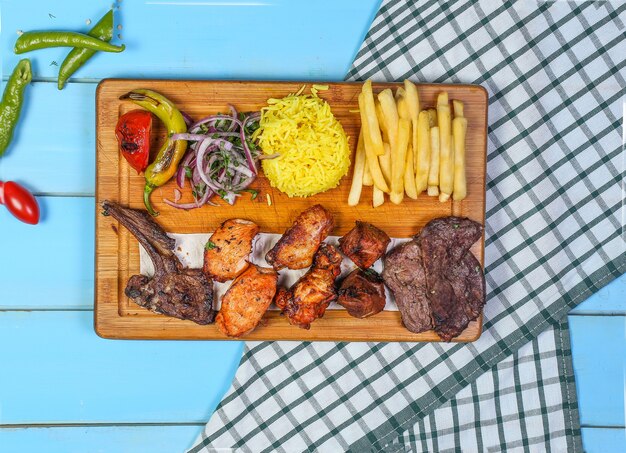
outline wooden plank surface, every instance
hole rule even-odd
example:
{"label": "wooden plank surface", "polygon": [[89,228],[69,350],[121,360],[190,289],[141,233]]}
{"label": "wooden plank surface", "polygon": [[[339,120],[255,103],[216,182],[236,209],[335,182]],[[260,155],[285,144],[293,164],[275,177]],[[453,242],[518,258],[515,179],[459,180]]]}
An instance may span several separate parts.
{"label": "wooden plank surface", "polygon": [[[192,446],[194,440],[203,428],[192,425],[156,425],[154,426],[112,426],[96,427],[88,426],[16,428],[0,429],[0,444],[9,451],[38,451],[45,445],[45,453],[164,453],[181,452]],[[626,449],[626,431],[622,428],[602,428],[584,427],[582,431],[583,444],[586,453],[623,453]]]}
{"label": "wooden plank surface", "polygon": [[586,453],[623,453],[626,449],[626,431],[623,427],[617,428],[606,428],[584,427],[582,429],[583,448]]}
{"label": "wooden plank surface", "polygon": [[95,156],[92,150],[95,146],[95,103],[94,98],[95,88],[93,84],[71,84],[68,89],[61,92],[57,89],[55,84],[35,82],[26,91],[24,110],[15,132],[15,140],[8,149],[0,165],[0,180],[15,180],[24,182],[35,193],[82,195],[94,195]]}
{"label": "wooden plank surface", "polygon": [[625,423],[625,405],[624,384],[626,380],[626,316],[570,316],[572,352],[579,403],[580,421],[582,425],[617,426],[623,427]]}
{"label": "wooden plank surface", "polygon": [[[233,206],[211,207],[188,211],[168,207],[162,200],[175,190],[176,184],[173,180],[152,194],[153,205],[160,213],[157,221],[166,231],[178,233],[204,233],[213,231],[225,220],[231,218],[247,218],[258,224],[263,232],[282,233],[291,225],[297,214],[316,203],[323,204],[335,217],[334,235],[343,235],[353,227],[356,220],[371,222],[393,237],[411,237],[430,220],[442,216],[459,215],[484,223],[487,107],[487,93],[481,86],[418,84],[421,107],[435,106],[436,95],[445,89],[451,98],[464,101],[468,128],[466,147],[468,196],[464,200],[441,203],[435,198],[423,194],[416,200],[406,199],[400,206],[388,202],[378,208],[371,207],[371,188],[365,188],[359,206],[349,207],[347,201],[351,178],[344,177],[337,188],[306,198],[291,198],[272,188],[262,172],[251,186],[261,192],[256,200],[241,198]],[[107,79],[97,89],[97,177],[96,200],[98,204],[107,199],[135,208],[142,208],[144,179],[128,166],[120,156],[114,132],[119,116],[135,105],[127,101],[119,101],[120,96],[135,88],[149,88],[164,94],[195,119],[223,111],[230,102],[240,111],[256,111],[265,106],[268,98],[282,97],[299,90],[303,83],[128,80]],[[96,215],[96,332],[105,338],[180,339],[220,339],[225,337],[215,325],[201,326],[191,322],[154,314],[129,302],[123,291],[128,279],[139,272],[138,242],[113,218]],[[398,311],[385,311],[368,319],[356,319],[343,310],[330,310],[307,330],[290,326],[279,312],[269,310],[264,317],[264,324],[245,337],[250,340],[382,341],[441,341],[433,330],[415,334],[404,328]],[[328,90],[319,95],[326,100],[351,140],[351,148],[354,153],[360,124],[357,101],[362,83],[330,83]],[[468,326],[454,341],[475,341],[482,331],[482,316]],[[480,262],[484,261],[484,237],[472,248]],[[375,93],[387,87],[397,87],[401,84],[374,84]],[[268,194],[272,200],[271,209],[264,201]]]}
{"label": "wooden plank surface", "polygon": [[4,367],[11,363],[10,372],[0,373],[0,400],[2,405],[1,424],[66,423],[131,423],[140,421],[146,423],[199,423],[206,422],[228,388],[239,362],[243,345],[239,342],[112,341],[101,339],[93,333],[92,313],[88,311],[44,311],[28,312],[0,312],[0,356]]}
{"label": "wooden plank surface", "polygon": [[14,309],[27,310],[71,308],[90,309],[93,305],[93,271],[94,267],[93,252],[94,207],[93,198],[46,197],[38,197],[42,218],[41,224],[34,226],[27,226],[13,218],[5,208],[0,209],[0,254],[2,262],[0,276],[0,310]]}
{"label": "wooden plank surface", "polygon": [[182,452],[191,447],[195,439],[201,431],[201,426],[193,425],[157,425],[153,426],[75,426],[12,428],[0,429],[0,444],[5,452],[30,452],[43,451],[49,453],[163,453]]}
{"label": "wooden plank surface", "polygon": [[[269,0],[251,1],[231,0],[209,1],[163,0],[96,2],[65,0],[54,3],[42,0],[2,0],[2,32],[0,36],[0,49],[2,53],[2,72],[9,75],[17,61],[25,56],[12,53],[17,31],[57,29],[87,31],[86,19],[95,23],[112,4],[116,5],[115,23],[122,26],[113,41],[128,46],[121,54],[99,54],[75,74],[77,80],[94,80],[108,77],[169,78],[296,80],[339,80],[344,79],[381,0],[317,0],[313,6],[308,0]],[[59,66],[67,54],[67,50],[57,48],[37,51],[36,77],[57,77]]]}

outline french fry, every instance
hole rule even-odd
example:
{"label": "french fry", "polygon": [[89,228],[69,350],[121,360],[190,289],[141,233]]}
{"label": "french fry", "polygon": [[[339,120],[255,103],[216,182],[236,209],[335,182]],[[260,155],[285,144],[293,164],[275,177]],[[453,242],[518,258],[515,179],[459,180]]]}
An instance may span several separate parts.
{"label": "french fry", "polygon": [[420,111],[420,104],[418,92],[416,85],[408,80],[404,80],[404,87],[406,94],[406,103],[411,121],[412,127],[412,140],[411,140],[414,158],[413,161],[413,171],[416,172],[417,168],[416,162],[418,146],[417,130],[418,126],[418,118]]}
{"label": "french fry", "polygon": [[410,121],[404,118],[400,118],[398,127],[398,131],[396,143],[396,147],[392,149],[392,171],[391,186],[390,201],[396,204],[400,204],[404,197],[404,167],[406,163],[406,155],[410,137]]}
{"label": "french fry", "polygon": [[373,182],[371,174],[367,160],[367,155],[365,155],[365,165],[363,177],[363,186],[373,186]]}
{"label": "french fry", "polygon": [[385,124],[388,141],[392,148],[395,146],[398,124],[399,115],[395,101],[391,89],[385,89],[378,94],[378,99],[380,106],[381,113],[383,118],[383,123]]}
{"label": "french fry", "polygon": [[389,143],[389,135],[387,123],[379,101],[375,98],[375,107],[378,121],[381,132],[381,136],[383,141]]}
{"label": "french fry", "polygon": [[348,199],[348,206],[354,206],[358,205],[360,199],[363,183],[363,178],[365,166],[365,150],[363,142],[363,132],[360,131],[356,149],[354,162],[353,177]]}
{"label": "french fry", "polygon": [[437,113],[436,109],[430,108],[432,109],[428,109],[429,119],[429,125],[431,128],[437,126],[438,123],[437,118]]}
{"label": "french fry", "polygon": [[[371,140],[371,132],[369,129],[369,123],[366,121],[362,123],[364,143],[367,161],[373,182],[378,188],[384,192],[389,192],[389,187],[385,180],[381,171],[375,148]],[[364,112],[365,95],[361,92],[358,97],[359,109]],[[381,131],[377,129],[379,136]],[[382,140],[381,142],[381,148],[382,146]]]}
{"label": "french fry", "polygon": [[414,170],[414,156],[413,147],[410,139],[409,141],[407,150],[407,154],[404,173],[404,187],[405,193],[409,198],[413,199],[417,199],[418,195]]}
{"label": "french fry", "polygon": [[384,192],[383,192],[375,186],[373,188],[373,193],[372,206],[375,208],[380,206],[385,203],[384,202]]}
{"label": "french fry", "polygon": [[440,154],[439,135],[439,130],[438,126],[430,127],[430,136],[431,158],[429,167],[429,171],[427,192],[429,196],[437,196],[439,193],[439,158]]}
{"label": "french fry", "polygon": [[398,87],[396,91],[396,93],[395,98],[397,99],[402,97],[406,97],[406,93],[403,87]]}
{"label": "french fry", "polygon": [[451,125],[451,118],[450,107],[448,101],[448,95],[445,91],[438,95],[437,102],[437,114],[440,140],[439,185],[439,201],[444,202],[448,200],[453,192],[454,172],[454,151],[451,145],[452,136]]}
{"label": "french fry", "polygon": [[405,163],[404,168],[403,184],[406,195],[413,199],[417,199],[417,193],[415,185],[414,160],[414,155],[412,143],[413,127],[411,113],[410,102],[416,102],[415,98],[409,99],[409,94],[407,90],[404,90],[404,94],[400,93],[400,95],[396,97],[396,103],[399,117],[408,121],[410,130]]}
{"label": "french fry", "polygon": [[458,201],[463,200],[467,195],[466,171],[465,154],[465,144],[467,128],[467,120],[464,116],[462,101],[453,100],[454,118],[452,121],[452,126],[454,149],[454,175],[453,192],[452,196],[453,200]]}
{"label": "french fry", "polygon": [[[416,191],[418,195],[428,188],[429,184],[429,170],[431,163],[431,147],[430,126],[429,122],[430,118],[428,111],[424,110],[419,113],[417,131],[417,150],[415,158],[416,162],[416,172],[415,179]],[[435,186],[438,184],[438,181],[433,181]]]}
{"label": "french fry", "polygon": [[385,150],[384,154],[378,157],[382,173],[387,183],[391,185],[392,162],[391,149],[392,149],[389,143],[384,142],[383,145]]}
{"label": "french fry", "polygon": [[[450,134],[450,154],[448,162],[445,166],[444,173],[444,187],[452,191],[454,190],[453,186],[454,182],[454,137]],[[449,200],[451,195],[442,191],[442,168],[440,164],[440,185],[439,202],[445,202]],[[440,162],[442,158],[441,151],[440,154]]]}
{"label": "french fry", "polygon": [[367,80],[363,85],[362,89],[363,103],[359,102],[359,106],[362,128],[365,123],[369,124],[367,129],[372,150],[377,156],[384,153],[382,137],[380,130],[380,126],[377,118],[371,80]]}

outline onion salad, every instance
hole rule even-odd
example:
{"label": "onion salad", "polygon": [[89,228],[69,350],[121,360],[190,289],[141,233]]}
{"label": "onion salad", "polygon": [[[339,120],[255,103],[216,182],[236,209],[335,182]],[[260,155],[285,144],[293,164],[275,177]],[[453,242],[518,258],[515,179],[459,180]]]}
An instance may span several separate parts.
{"label": "onion salad", "polygon": [[[229,105],[230,115],[220,114],[209,116],[189,125],[187,133],[173,134],[172,140],[187,140],[189,144],[188,150],[177,169],[176,180],[180,189],[184,189],[187,181],[190,183],[194,202],[188,203],[179,203],[181,193],[176,188],[174,201],[164,200],[167,204],[176,208],[188,210],[198,208],[207,204],[218,206],[209,200],[216,194],[232,206],[243,191],[252,192],[252,199],[256,198],[257,192],[247,188],[257,176],[258,170],[257,166],[259,159],[265,158],[254,142],[252,135],[259,128],[260,113],[239,113],[234,107]],[[191,122],[187,115],[186,119]]]}

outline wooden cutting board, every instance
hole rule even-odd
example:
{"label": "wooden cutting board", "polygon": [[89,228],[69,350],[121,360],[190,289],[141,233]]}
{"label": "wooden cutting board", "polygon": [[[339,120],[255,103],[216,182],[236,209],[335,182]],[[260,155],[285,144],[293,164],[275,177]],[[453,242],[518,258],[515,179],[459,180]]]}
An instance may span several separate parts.
{"label": "wooden cutting board", "polygon": [[[96,150],[97,154],[96,201],[95,329],[100,337],[122,339],[227,339],[214,325],[201,326],[194,323],[156,314],[138,306],[123,293],[130,275],[139,274],[139,246],[134,237],[113,218],[102,216],[100,205],[106,198],[134,208],[142,208],[143,175],[138,175],[120,155],[114,132],[119,116],[138,107],[127,101],[120,101],[119,97],[132,89],[147,88],[160,92],[195,119],[227,110],[227,104],[232,104],[240,111],[258,111],[271,97],[283,97],[298,90],[304,82],[185,81],[106,79],[99,84],[96,96]],[[414,235],[432,218],[452,215],[468,217],[484,224],[487,121],[487,93],[481,86],[420,84],[418,88],[422,108],[433,107],[437,93],[446,90],[450,98],[464,101],[468,126],[466,149],[468,196],[464,201],[440,203],[436,198],[422,194],[415,200],[407,199],[400,206],[388,202],[375,209],[371,206],[372,188],[364,187],[359,206],[349,207],[347,203],[352,169],[337,188],[309,198],[290,198],[271,187],[262,173],[251,187],[260,191],[255,201],[247,193],[232,206],[206,207],[189,211],[174,209],[162,202],[163,198],[173,199],[174,180],[153,192],[152,197],[155,208],[161,213],[156,219],[168,233],[209,233],[229,218],[245,218],[255,221],[264,232],[283,233],[301,211],[319,202],[334,214],[336,225],[333,235],[342,235],[353,227],[355,220],[367,221],[386,231],[392,237],[409,237]],[[323,318],[316,320],[308,331],[291,325],[278,311],[268,311],[260,325],[244,339],[255,340],[382,341],[441,341],[433,331],[415,334],[403,327],[399,311],[385,311],[366,319],[353,318],[344,310],[327,310]],[[362,83],[324,83],[330,88],[319,95],[327,101],[348,135],[353,153],[360,126],[357,101]],[[476,340],[482,332],[482,315],[453,341],[468,342]],[[152,149],[158,149],[164,130],[155,119]],[[484,236],[471,250],[484,265]],[[374,91],[398,87],[399,83],[374,83]],[[184,193],[183,201],[191,199],[188,189]],[[270,207],[266,201],[269,194],[272,202]]]}

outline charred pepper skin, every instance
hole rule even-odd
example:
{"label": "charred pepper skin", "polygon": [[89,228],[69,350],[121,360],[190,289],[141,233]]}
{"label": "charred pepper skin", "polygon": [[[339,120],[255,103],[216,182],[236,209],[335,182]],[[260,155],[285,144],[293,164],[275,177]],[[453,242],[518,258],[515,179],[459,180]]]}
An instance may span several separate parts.
{"label": "charred pepper skin", "polygon": [[117,46],[88,35],[74,32],[58,31],[37,31],[33,32],[26,32],[19,36],[15,44],[14,50],[17,55],[35,50],[53,47],[65,47],[84,48],[97,51],[112,52],[120,53],[125,49],[125,45]]}
{"label": "charred pepper skin", "polygon": [[17,65],[6,84],[0,107],[0,157],[4,154],[12,139],[14,130],[19,118],[23,102],[24,92],[26,87],[30,82],[32,78],[31,62],[27,59],[22,59]]}
{"label": "charred pepper skin", "polygon": [[168,136],[158,153],[154,161],[149,165],[145,171],[144,204],[149,213],[153,216],[159,215],[153,208],[150,201],[150,195],[155,188],[163,185],[173,177],[176,172],[177,168],[187,149],[187,142],[183,140],[171,140],[172,135],[187,132],[187,127],[183,116],[171,101],[162,95],[152,90],[146,89],[136,89],[120,97],[121,100],[129,100],[151,112],[161,120],[167,128]]}
{"label": "charred pepper skin", "polygon": [[[95,54],[95,50],[83,48],[74,48],[69,53],[61,65],[58,78],[58,89],[62,90],[67,80]],[[87,34],[87,35],[107,43],[113,38],[113,10],[109,10],[94,26]]]}

